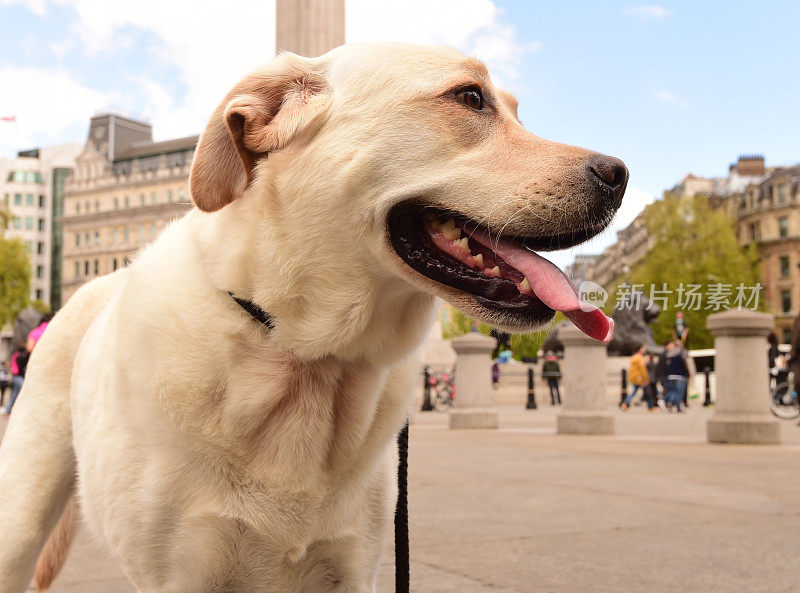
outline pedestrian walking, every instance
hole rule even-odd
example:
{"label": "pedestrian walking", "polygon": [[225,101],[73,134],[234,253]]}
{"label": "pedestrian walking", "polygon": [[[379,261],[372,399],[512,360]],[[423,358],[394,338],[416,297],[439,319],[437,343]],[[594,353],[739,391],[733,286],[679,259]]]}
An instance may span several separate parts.
{"label": "pedestrian walking", "polygon": [[545,359],[542,370],[542,375],[547,381],[550,393],[551,405],[562,405],[559,386],[561,375],[560,367],[557,356],[553,352],[548,352]]}
{"label": "pedestrian walking", "polygon": [[788,363],[788,368],[793,374],[794,390],[796,394],[800,394],[800,315],[795,318],[792,328],[791,337],[791,348]]}
{"label": "pedestrian walking", "polygon": [[667,391],[665,397],[665,401],[667,408],[676,412],[682,412],[681,405],[684,401],[687,389],[689,373],[689,369],[686,359],[686,352],[683,348],[680,340],[676,340],[667,345],[666,357],[667,373]]}
{"label": "pedestrian walking", "polygon": [[685,319],[682,311],[678,311],[676,314],[676,318],[673,327],[673,340],[680,340],[684,345],[687,344],[689,335],[689,327]]}
{"label": "pedestrian walking", "polygon": [[645,357],[646,353],[646,345],[642,344],[637,350],[631,358],[629,370],[629,380],[633,387],[632,391],[627,397],[620,407],[623,411],[627,410],[639,390],[641,389],[643,397],[646,396],[644,387],[648,386],[650,381],[646,365]]}
{"label": "pedestrian walking", "polygon": [[6,362],[2,361],[0,364],[0,408],[2,408],[6,390],[11,386],[12,378],[12,374]]}
{"label": "pedestrian walking", "polygon": [[0,414],[6,415],[10,414],[16,400],[23,386],[24,378],[29,356],[29,352],[24,344],[19,344],[10,357],[10,368],[12,376],[11,394],[8,405],[4,408],[0,409]]}
{"label": "pedestrian walking", "polygon": [[646,367],[649,381],[646,387],[646,394],[648,411],[653,412],[658,409],[658,358],[655,354],[649,353],[646,356]]}

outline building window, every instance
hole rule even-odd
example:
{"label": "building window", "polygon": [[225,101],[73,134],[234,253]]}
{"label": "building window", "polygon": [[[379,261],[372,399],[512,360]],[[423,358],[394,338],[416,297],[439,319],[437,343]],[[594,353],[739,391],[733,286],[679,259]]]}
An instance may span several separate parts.
{"label": "building window", "polygon": [[155,237],[156,233],[156,225],[151,223],[149,236],[152,241]]}
{"label": "building window", "polygon": [[781,290],[781,298],[782,312],[786,313],[790,312],[792,308],[791,297],[791,290]]}
{"label": "building window", "polygon": [[37,254],[42,255],[44,254],[44,243],[40,241],[41,242],[37,242]]}
{"label": "building window", "polygon": [[95,231],[94,234],[94,243],[95,245],[99,245],[100,243],[100,235],[99,231]]}
{"label": "building window", "polygon": [[100,204],[99,200],[96,200],[95,203],[95,211],[98,212],[99,212],[100,208]]}
{"label": "building window", "polygon": [[140,225],[139,228],[139,239],[140,243],[145,241],[145,229],[144,225]]}
{"label": "building window", "polygon": [[28,230],[32,230],[34,227],[34,219],[31,217],[26,217],[25,220],[25,228]]}
{"label": "building window", "polygon": [[167,202],[172,202],[173,200],[173,193],[171,189],[168,189],[167,192]]}
{"label": "building window", "polygon": [[178,189],[177,193],[178,201],[183,201],[185,198],[185,192],[183,188],[179,189]]}
{"label": "building window", "polygon": [[125,196],[124,199],[124,206],[126,209],[129,208],[130,205],[128,196]]}
{"label": "building window", "polygon": [[789,256],[780,256],[780,273],[782,278],[789,278],[790,274],[790,267]]}
{"label": "building window", "polygon": [[757,221],[749,225],[750,235],[751,241],[756,241],[760,240],[760,225]]}
{"label": "building window", "polygon": [[18,193],[14,193],[14,205],[18,206],[22,205],[22,195]]}
{"label": "building window", "polygon": [[93,269],[94,275],[98,275],[99,271],[99,260],[95,259],[93,262]]}
{"label": "building window", "polygon": [[38,221],[38,230],[40,231],[44,231],[45,229],[45,221],[43,218],[39,218]]}
{"label": "building window", "polygon": [[112,243],[116,245],[118,242],[118,229],[114,228],[112,232]]}
{"label": "building window", "polygon": [[90,264],[88,260],[85,260],[84,263],[84,275],[87,276],[89,275],[89,264]]}
{"label": "building window", "polygon": [[13,221],[13,226],[15,229],[19,229],[21,228],[22,222],[20,218],[16,217],[15,217]]}
{"label": "building window", "polygon": [[143,194],[140,194],[140,205],[143,206],[145,205],[145,194],[141,193]]}
{"label": "building window", "polygon": [[75,233],[75,246],[80,246],[80,233]]}
{"label": "building window", "polygon": [[123,230],[123,242],[126,243],[128,242],[129,238],[129,231],[128,227],[124,227]]}
{"label": "building window", "polygon": [[41,289],[37,289],[35,292],[36,297],[34,297],[38,300],[42,300],[43,294],[42,290]]}
{"label": "building window", "polygon": [[790,344],[791,342],[792,330],[789,328],[783,328],[783,329],[782,333],[783,337],[782,343],[786,344]]}
{"label": "building window", "polygon": [[74,264],[74,277],[77,278],[79,277],[80,273],[80,266],[78,261],[75,261]]}
{"label": "building window", "polygon": [[787,196],[787,186],[785,185],[780,185],[778,189],[778,201],[782,204],[786,202]]}
{"label": "building window", "polygon": [[75,209],[77,214],[80,214],[81,210],[81,206],[80,202],[77,202],[76,205],[76,209]]}
{"label": "building window", "polygon": [[26,194],[26,205],[29,206],[34,206],[34,195],[32,194]]}
{"label": "building window", "polygon": [[84,235],[84,241],[87,246],[91,244],[90,239],[90,235],[87,231]]}
{"label": "building window", "polygon": [[778,220],[779,231],[779,235],[782,239],[788,237],[788,217],[780,217]]}
{"label": "building window", "polygon": [[40,209],[44,207],[44,195],[40,194],[38,197],[39,205]]}
{"label": "building window", "polygon": [[91,210],[91,202],[87,200],[85,204],[85,209],[86,213],[89,213]]}
{"label": "building window", "polygon": [[119,208],[119,201],[117,197],[114,197],[113,200],[113,204],[114,210],[120,209]]}
{"label": "building window", "polygon": [[41,279],[43,276],[43,266],[41,265],[37,265],[36,270],[36,277],[37,279]]}
{"label": "building window", "polygon": [[151,204],[156,204],[157,199],[156,194],[157,193],[153,192],[151,194]]}
{"label": "building window", "polygon": [[113,258],[112,261],[112,271],[116,271],[117,269],[118,263],[116,258]]}

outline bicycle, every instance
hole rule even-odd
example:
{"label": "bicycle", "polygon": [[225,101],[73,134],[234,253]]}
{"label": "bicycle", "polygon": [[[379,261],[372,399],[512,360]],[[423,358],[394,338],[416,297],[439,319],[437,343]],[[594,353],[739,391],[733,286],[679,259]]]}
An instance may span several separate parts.
{"label": "bicycle", "polygon": [[455,388],[451,373],[445,372],[439,377],[431,376],[429,382],[433,391],[433,399],[432,404],[437,411],[447,411],[452,407],[455,394]]}
{"label": "bicycle", "polygon": [[794,372],[789,372],[784,381],[777,381],[770,393],[770,411],[777,417],[783,419],[792,419],[800,416],[800,404],[798,401],[798,395],[794,388]]}

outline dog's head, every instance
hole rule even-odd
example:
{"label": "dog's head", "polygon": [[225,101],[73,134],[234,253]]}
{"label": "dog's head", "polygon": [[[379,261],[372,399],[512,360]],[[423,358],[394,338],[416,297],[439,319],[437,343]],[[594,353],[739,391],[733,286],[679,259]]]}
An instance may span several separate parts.
{"label": "dog's head", "polygon": [[311,332],[352,344],[359,332],[382,326],[388,341],[399,325],[424,327],[430,317],[416,314],[430,308],[432,294],[443,298],[471,316],[508,331],[531,331],[550,320],[561,309],[582,329],[598,339],[610,339],[611,324],[600,312],[580,302],[572,285],[556,267],[535,253],[580,244],[606,227],[620,204],[629,174],[621,161],[589,151],[544,140],[525,130],[516,115],[516,99],[493,85],[484,65],[451,49],[383,44],[344,46],[314,60],[287,54],[239,83],[216,110],[200,140],[191,171],[191,194],[199,209],[208,212],[236,210],[240,224],[251,224],[260,260],[251,263],[247,290],[281,322],[282,311],[293,332]]}

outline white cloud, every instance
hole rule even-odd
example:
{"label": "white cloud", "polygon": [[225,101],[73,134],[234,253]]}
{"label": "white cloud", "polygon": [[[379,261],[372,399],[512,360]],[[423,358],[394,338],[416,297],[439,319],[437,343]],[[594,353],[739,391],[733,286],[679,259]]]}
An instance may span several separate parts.
{"label": "white cloud", "polygon": [[47,15],[46,2],[45,0],[0,0],[0,7],[5,7],[15,5],[20,5],[25,7],[31,12],[39,17],[43,17]]}
{"label": "white cloud", "polygon": [[666,18],[672,15],[670,11],[661,6],[653,5],[638,5],[626,9],[622,11],[623,15],[634,17],[641,22]]}
{"label": "white cloud", "polygon": [[372,0],[347,0],[347,41],[399,41],[451,45],[463,52],[483,60],[489,67],[496,81],[504,85],[512,85],[518,78],[521,65],[525,55],[539,49],[540,42],[523,43],[519,38],[515,27],[504,20],[504,12],[489,0],[408,0],[404,2],[376,2]]}
{"label": "white cloud", "polygon": [[[62,133],[75,124],[88,126],[89,118],[98,110],[103,108],[110,100],[109,94],[96,91],[72,79],[66,72],[29,67],[0,67],[0,87],[3,91],[0,95],[0,116],[16,116],[16,122],[0,122],[0,153],[11,154],[18,150],[44,144],[60,142]],[[76,138],[72,141],[82,142],[84,138]]]}
{"label": "white cloud", "polygon": [[661,102],[675,104],[685,109],[689,107],[688,101],[682,99],[672,91],[666,89],[662,89],[653,93],[654,97]]}
{"label": "white cloud", "polygon": [[[73,10],[76,16],[67,28],[67,38],[49,43],[57,60],[81,51],[87,65],[80,75],[91,76],[91,63],[95,56],[133,49],[137,54],[176,68],[178,84],[167,87],[151,72],[130,72],[131,88],[116,88],[103,95],[108,102],[102,109],[114,108],[133,116],[146,118],[154,123],[154,135],[157,140],[201,132],[209,115],[232,85],[247,72],[272,59],[275,46],[275,1],[228,0],[224,6],[211,0],[173,0],[140,0],[135,3],[116,3],[105,0],[0,0],[3,5],[17,2],[39,16],[47,15],[48,6],[53,4]],[[408,0],[404,3],[376,2],[372,0],[346,0],[347,41],[401,41],[452,45],[487,62],[498,82],[513,87],[527,53],[538,50],[538,43],[521,43],[515,27],[504,20],[503,11],[490,0]],[[87,109],[83,108],[69,114],[68,121],[87,116]],[[51,89],[41,96],[57,96]]]}

